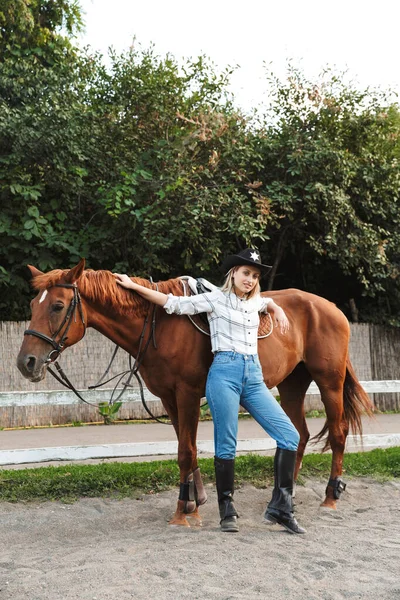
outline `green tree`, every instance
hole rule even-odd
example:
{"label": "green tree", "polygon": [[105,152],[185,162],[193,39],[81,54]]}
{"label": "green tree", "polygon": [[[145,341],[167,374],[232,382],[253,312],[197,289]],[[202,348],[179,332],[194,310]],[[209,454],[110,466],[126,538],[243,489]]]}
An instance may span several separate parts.
{"label": "green tree", "polygon": [[275,229],[270,231],[271,242],[267,247],[274,264],[268,286],[272,288],[280,266],[291,264],[292,278],[297,268],[297,280],[303,282],[302,286],[324,294],[324,283],[335,273],[350,293],[359,297],[363,294],[374,296],[384,291],[386,284],[397,277],[399,234],[398,190],[400,181],[399,154],[399,109],[385,94],[368,90],[360,91],[344,83],[340,77],[328,72],[323,83],[317,85],[306,80],[300,71],[292,69],[285,83],[274,78],[272,111],[264,121],[260,137],[260,143],[264,166],[259,176],[265,185],[264,192],[271,202],[271,209],[277,219]]}
{"label": "green tree", "polygon": [[[92,89],[94,110],[103,111],[101,142],[102,148],[107,148],[108,167],[92,179],[92,194],[102,218],[94,219],[89,228],[94,242],[101,237],[103,246],[101,254],[91,247],[91,264],[158,277],[175,274],[190,269],[198,272],[213,269],[219,256],[234,239],[247,244],[255,236],[265,239],[265,214],[258,209],[264,198],[254,189],[250,189],[249,165],[257,162],[257,155],[253,156],[254,143],[249,139],[244,118],[236,112],[226,91],[230,71],[216,74],[213,67],[204,57],[180,65],[171,57],[159,58],[152,48],[144,51],[133,48],[124,55],[111,55],[111,68]],[[102,225],[106,216],[107,228]]]}
{"label": "green tree", "polygon": [[[17,48],[28,50],[40,48],[45,51],[43,55],[50,54],[53,48],[58,45],[62,48],[70,47],[69,37],[79,32],[83,26],[81,10],[78,0],[2,0],[0,11],[0,56],[5,56]],[[62,29],[65,33],[61,33]]]}
{"label": "green tree", "polygon": [[57,32],[62,25],[69,32],[80,22],[75,3],[69,2],[4,2],[1,14],[0,91],[0,232],[1,236],[0,287],[1,291],[0,308],[10,319],[25,315],[19,295],[29,293],[25,269],[27,263],[32,262],[44,270],[54,265],[54,258],[60,248],[73,261],[84,252],[84,245],[74,224],[82,219],[82,212],[89,210],[80,199],[85,173],[85,161],[90,152],[90,128],[87,124],[85,98],[87,83],[93,75],[93,62],[77,54],[67,38]]}
{"label": "green tree", "polygon": [[165,276],[191,269],[199,272],[214,267],[217,259],[234,239],[244,244],[256,236],[265,239],[266,213],[259,211],[263,198],[252,185],[248,173],[250,164],[258,162],[252,155],[255,142],[248,139],[245,120],[235,110],[225,91],[230,72],[216,73],[212,64],[203,57],[180,66],[172,57],[159,58],[152,50],[132,49],[121,56],[111,55],[111,68],[106,69],[99,56],[87,55],[60,41],[30,48],[13,47],[0,64],[0,227],[2,251],[0,282],[2,292],[0,305],[10,319],[25,316],[19,294],[29,295],[25,265],[32,262],[42,269],[72,265],[81,254],[87,257],[91,267],[129,271],[141,275]]}
{"label": "green tree", "polygon": [[387,94],[358,90],[344,83],[341,77],[328,72],[321,83],[309,82],[299,70],[291,69],[286,82],[271,77],[271,104],[257,122],[239,113],[227,91],[231,69],[220,72],[204,57],[179,63],[171,56],[159,57],[152,47],[143,50],[135,44],[123,54],[111,53],[108,67],[101,56],[76,49],[72,38],[82,25],[79,4],[72,0],[4,0],[0,12],[0,303],[3,318],[17,319],[27,316],[29,289],[25,264],[32,263],[44,270],[70,266],[84,255],[92,268],[105,268],[160,278],[188,272],[216,278],[221,255],[256,243],[273,264],[268,287],[301,287],[333,299],[353,318],[358,308],[361,319],[400,325],[398,194],[400,111]]}

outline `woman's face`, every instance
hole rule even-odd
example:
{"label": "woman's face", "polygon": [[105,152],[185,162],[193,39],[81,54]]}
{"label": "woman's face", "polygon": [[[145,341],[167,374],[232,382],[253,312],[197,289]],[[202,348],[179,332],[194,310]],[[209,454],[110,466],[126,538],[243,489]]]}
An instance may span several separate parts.
{"label": "woman's face", "polygon": [[259,280],[261,273],[260,269],[256,267],[250,266],[239,266],[235,271],[233,277],[236,294],[240,296],[245,294],[249,294],[257,284]]}

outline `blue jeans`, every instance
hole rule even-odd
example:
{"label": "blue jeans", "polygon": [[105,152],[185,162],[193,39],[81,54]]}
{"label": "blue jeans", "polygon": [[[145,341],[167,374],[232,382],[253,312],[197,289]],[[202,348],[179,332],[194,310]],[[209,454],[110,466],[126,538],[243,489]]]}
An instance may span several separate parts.
{"label": "blue jeans", "polygon": [[216,352],[207,378],[206,395],[214,423],[214,434],[215,456],[224,459],[235,459],[237,441],[239,404],[243,406],[246,410],[277,443],[278,448],[290,450],[297,450],[300,436],[289,418],[264,383],[260,362],[257,355],[245,355],[230,351]]}

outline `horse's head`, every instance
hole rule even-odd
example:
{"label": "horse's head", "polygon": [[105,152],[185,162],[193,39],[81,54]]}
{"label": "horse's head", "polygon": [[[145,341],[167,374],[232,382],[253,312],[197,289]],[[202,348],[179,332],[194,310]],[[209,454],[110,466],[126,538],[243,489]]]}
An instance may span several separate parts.
{"label": "horse's head", "polygon": [[85,309],[82,305],[78,288],[78,282],[84,270],[85,262],[83,258],[78,265],[68,271],[59,270],[43,273],[34,267],[29,266],[33,279],[33,286],[38,290],[38,294],[31,302],[32,317],[29,328],[25,333],[24,340],[17,358],[17,365],[23,376],[33,382],[37,382],[45,378],[47,365],[55,360],[63,349],[76,343],[84,336],[86,319]]}

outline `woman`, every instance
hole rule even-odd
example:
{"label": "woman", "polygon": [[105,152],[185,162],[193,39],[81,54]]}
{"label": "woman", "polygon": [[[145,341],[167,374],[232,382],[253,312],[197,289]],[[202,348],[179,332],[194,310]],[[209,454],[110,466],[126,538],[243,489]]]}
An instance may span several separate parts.
{"label": "woman", "polygon": [[135,291],[151,302],[164,307],[168,314],[189,315],[206,312],[209,320],[211,341],[214,358],[207,378],[206,395],[214,423],[215,464],[216,482],[220,515],[221,530],[225,532],[238,532],[237,513],[233,503],[234,483],[234,466],[237,440],[239,404],[243,406],[277,443],[274,465],[275,482],[272,499],[265,512],[265,522],[272,524],[278,523],[291,533],[306,533],[293,516],[292,507],[293,478],[299,434],[286,414],[265,385],[257,352],[257,336],[259,324],[259,312],[270,312],[283,335],[289,329],[289,322],[283,310],[270,298],[261,297],[259,281],[261,274],[268,272],[271,267],[262,264],[258,250],[249,248],[226,258],[221,267],[226,276],[223,286],[211,292],[189,297],[167,295],[147,288],[135,283],[126,275],[115,274],[117,282],[124,287]]}

